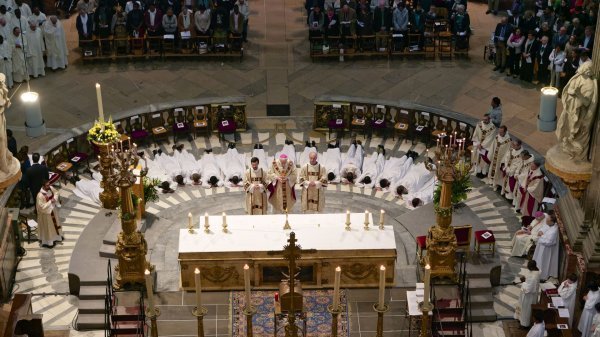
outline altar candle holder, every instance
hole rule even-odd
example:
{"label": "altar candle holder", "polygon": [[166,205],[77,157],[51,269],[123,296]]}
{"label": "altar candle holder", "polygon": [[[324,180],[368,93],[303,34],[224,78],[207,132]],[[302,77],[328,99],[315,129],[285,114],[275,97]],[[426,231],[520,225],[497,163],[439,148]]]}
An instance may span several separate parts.
{"label": "altar candle holder", "polygon": [[384,230],[386,228],[384,227],[385,211],[383,210],[381,210],[380,215],[379,228],[380,230]]}
{"label": "altar candle holder", "polygon": [[190,212],[188,215],[188,232],[191,234],[195,233],[194,232],[192,217],[192,215]]}
{"label": "altar candle holder", "polygon": [[341,314],[342,310],[342,306],[338,304],[336,308],[334,305],[330,305],[327,307],[327,311],[332,315],[331,336],[332,337],[337,337],[338,335],[338,316]]}
{"label": "altar candle holder", "polygon": [[346,214],[345,230],[348,231],[352,230],[351,229],[350,215],[350,211],[348,210]]}
{"label": "altar candle holder", "polygon": [[257,312],[256,308],[248,304],[244,307],[243,312],[246,317],[247,331],[246,336],[249,337],[253,337],[253,330],[252,319],[253,315]]}
{"label": "altar candle holder", "polygon": [[365,230],[369,231],[369,212],[367,211],[365,211],[364,229]]}
{"label": "altar candle holder", "polygon": [[377,312],[377,318],[376,337],[383,337],[383,321],[384,315],[389,309],[390,308],[388,304],[383,304],[382,308],[381,306],[380,308],[379,303],[374,303],[373,306],[374,311]]}
{"label": "altar candle holder", "polygon": [[208,309],[206,307],[202,306],[200,308],[196,307],[195,306],[191,314],[197,318],[197,327],[198,337],[204,337],[204,331],[203,320],[204,316],[208,313]]}

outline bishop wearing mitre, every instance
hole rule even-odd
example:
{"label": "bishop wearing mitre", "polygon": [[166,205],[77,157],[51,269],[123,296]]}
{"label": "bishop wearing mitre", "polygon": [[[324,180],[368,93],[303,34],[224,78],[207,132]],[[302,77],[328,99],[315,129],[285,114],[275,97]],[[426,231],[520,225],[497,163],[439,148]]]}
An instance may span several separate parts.
{"label": "bishop wearing mitre", "polygon": [[274,159],[268,173],[268,189],[270,193],[269,198],[269,202],[273,207],[273,212],[282,213],[292,210],[296,200],[294,188],[297,177],[297,170],[294,162],[288,159],[287,155],[281,154],[278,158]]}
{"label": "bishop wearing mitre", "polygon": [[61,242],[63,234],[60,219],[56,209],[61,206],[58,200],[58,194],[55,189],[51,187],[48,181],[46,180],[36,197],[36,204],[38,227],[39,240],[41,241],[42,246],[50,248],[54,247],[54,242]]}
{"label": "bishop wearing mitre", "polygon": [[472,137],[473,144],[472,157],[472,162],[475,166],[475,172],[478,178],[483,178],[487,175],[489,166],[491,162],[491,152],[496,133],[496,128],[493,123],[491,123],[489,114],[486,113],[482,121],[478,122]]}
{"label": "bishop wearing mitre", "polygon": [[256,156],[251,159],[251,167],[246,170],[244,177],[244,191],[246,192],[245,199],[245,205],[246,213],[250,215],[263,215],[267,213],[267,207],[268,209],[266,190],[267,182],[266,184],[267,173],[263,169],[259,167],[259,160]]}
{"label": "bishop wearing mitre", "polygon": [[299,182],[302,187],[302,194],[301,199],[303,212],[322,212],[325,204],[325,189],[327,185],[327,171],[324,166],[317,162],[317,152],[309,152],[309,163],[301,167]]}
{"label": "bishop wearing mitre", "polygon": [[488,177],[486,182],[491,186],[495,186],[498,179],[502,180],[502,162],[507,152],[509,152],[511,145],[511,140],[505,125],[503,125],[498,129],[498,133],[495,138],[493,143],[492,148],[490,159],[490,166],[488,172]]}

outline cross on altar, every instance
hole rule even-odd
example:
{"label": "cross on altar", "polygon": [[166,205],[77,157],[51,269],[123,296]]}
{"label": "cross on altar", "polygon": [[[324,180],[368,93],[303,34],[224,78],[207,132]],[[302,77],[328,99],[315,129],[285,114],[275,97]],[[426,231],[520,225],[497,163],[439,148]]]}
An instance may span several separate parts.
{"label": "cross on altar", "polygon": [[270,255],[281,254],[288,262],[288,267],[289,271],[288,282],[289,288],[292,295],[290,298],[290,308],[288,316],[288,323],[285,329],[285,337],[298,337],[298,328],[295,322],[296,319],[295,314],[296,310],[295,309],[294,298],[293,294],[295,289],[295,280],[297,269],[296,260],[300,259],[303,253],[309,254],[316,253],[316,249],[303,250],[300,245],[296,245],[297,241],[295,237],[295,233],[291,232],[288,240],[286,241],[290,244],[285,245],[282,252],[269,252]]}

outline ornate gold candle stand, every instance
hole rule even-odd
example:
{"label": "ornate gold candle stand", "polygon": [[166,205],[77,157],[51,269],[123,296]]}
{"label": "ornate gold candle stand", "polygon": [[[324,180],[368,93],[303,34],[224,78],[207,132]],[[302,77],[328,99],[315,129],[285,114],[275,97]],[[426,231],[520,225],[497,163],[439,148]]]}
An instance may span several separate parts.
{"label": "ornate gold candle stand", "polygon": [[195,306],[192,312],[193,316],[197,317],[197,329],[198,337],[204,337],[203,317],[208,313],[208,309],[206,307],[202,306],[200,308],[196,307]]}
{"label": "ornate gold candle stand", "polygon": [[98,197],[102,203],[102,207],[106,209],[116,209],[118,206],[119,194],[115,186],[111,183],[114,174],[113,167],[113,162],[114,158],[110,154],[114,143],[99,143],[94,141],[93,144],[99,148],[99,159],[100,171],[102,178],[100,185],[103,190]]}

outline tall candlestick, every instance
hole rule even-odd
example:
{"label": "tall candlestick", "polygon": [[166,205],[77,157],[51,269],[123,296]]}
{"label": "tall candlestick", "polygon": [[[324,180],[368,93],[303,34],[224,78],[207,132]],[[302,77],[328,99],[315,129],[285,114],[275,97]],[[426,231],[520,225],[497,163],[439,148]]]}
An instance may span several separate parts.
{"label": "tall candlestick", "polygon": [[350,212],[351,211],[347,210],[346,215],[346,224],[349,224],[350,222]]}
{"label": "tall candlestick", "polygon": [[385,215],[385,211],[382,209],[380,212],[380,218],[379,225],[380,229],[384,229],[384,223]]}
{"label": "tall candlestick", "polygon": [[153,282],[152,277],[150,272],[147,268],[144,273],[145,275],[145,280],[147,293],[148,301],[148,311],[154,311],[154,307],[153,288]]}
{"label": "tall candlestick", "polygon": [[192,212],[188,213],[188,228],[192,228],[192,213],[190,213]]}
{"label": "tall candlestick", "polygon": [[99,83],[96,83],[96,88],[97,100],[99,116],[99,121],[101,124],[101,130],[104,131],[104,116],[102,100],[101,91],[101,87]]}
{"label": "tall candlestick", "polygon": [[201,307],[201,273],[199,269],[200,268],[195,268],[194,274],[195,278],[195,282],[196,302],[196,307],[197,307],[199,311]]}
{"label": "tall candlestick", "polygon": [[249,308],[251,305],[251,300],[250,279],[250,271],[249,267],[246,263],[243,268],[244,270],[244,274],[245,292],[245,296],[246,308]]}
{"label": "tall candlestick", "polygon": [[226,214],[224,211],[222,214],[223,224],[226,224]]}
{"label": "tall candlestick", "polygon": [[454,135],[454,144],[456,145],[457,136],[457,132],[455,130]]}
{"label": "tall candlestick", "polygon": [[385,279],[386,269],[384,265],[381,265],[380,268],[379,290],[379,297],[378,306],[379,310],[384,308],[385,300]]}
{"label": "tall candlestick", "polygon": [[368,210],[365,210],[365,217],[364,221],[366,225],[367,224],[369,223],[369,214]]}
{"label": "tall candlestick", "polygon": [[430,289],[430,278],[431,268],[429,264],[428,263],[425,267],[424,289],[424,306],[427,306],[429,303],[430,297],[429,299]]}
{"label": "tall candlestick", "polygon": [[207,212],[205,212],[205,222],[204,226],[205,230],[205,233],[209,233],[210,232],[209,228],[210,226],[209,221],[209,217]]}
{"label": "tall candlestick", "polygon": [[341,270],[341,266],[340,268],[339,266],[335,268],[334,288],[333,303],[333,309],[336,310],[338,309],[340,298],[340,290]]}
{"label": "tall candlestick", "polygon": [[453,138],[452,137],[454,136],[450,135],[449,142],[450,146],[452,146],[453,140],[452,141]]}

